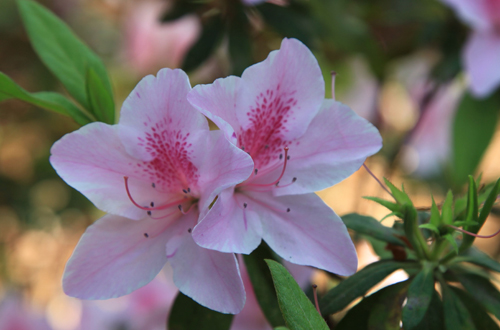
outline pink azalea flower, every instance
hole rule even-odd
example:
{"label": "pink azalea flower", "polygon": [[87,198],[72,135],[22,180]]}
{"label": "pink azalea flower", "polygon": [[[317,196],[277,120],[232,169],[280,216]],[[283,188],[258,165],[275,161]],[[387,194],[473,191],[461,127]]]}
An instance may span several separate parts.
{"label": "pink azalea flower", "polygon": [[0,330],[49,330],[51,329],[44,317],[28,305],[25,304],[18,296],[12,295],[7,295],[0,303]]}
{"label": "pink azalea flower", "polygon": [[477,97],[483,97],[492,93],[500,84],[500,47],[500,0],[442,0],[456,11],[463,21],[472,27],[473,32],[466,44],[463,53],[463,59],[465,68],[470,78],[471,90]]}
{"label": "pink azalea flower", "polygon": [[187,102],[186,95],[191,89],[187,75],[181,70],[162,69],[157,76],[147,76],[138,84],[123,104],[119,124],[111,126],[101,123],[93,123],[65,136],[53,146],[50,160],[59,175],[70,185],[81,192],[100,209],[109,213],[88,228],[82,237],[66,267],[63,279],[63,288],[68,295],[83,299],[108,299],[128,294],[150,282],[168,261],[173,269],[174,282],[181,291],[201,304],[220,312],[237,313],[244,307],[245,295],[235,256],[201,248],[192,239],[191,232],[198,220],[198,209],[207,209],[221,190],[235,185],[248,177],[252,168],[251,158],[229,143],[219,131],[209,131],[207,120]]}
{"label": "pink azalea flower", "polygon": [[348,177],[362,165],[366,157],[378,151],[381,146],[381,137],[373,126],[346,106],[333,100],[324,99],[325,87],[320,68],[312,53],[300,41],[293,39],[284,39],[280,50],[272,52],[266,60],[246,69],[241,78],[233,76],[216,80],[213,84],[196,86],[188,96],[188,100],[217,125],[231,142],[248,153],[254,161],[254,172],[247,180],[223,191],[211,209],[201,209],[201,222],[193,229],[193,237],[200,246],[224,252],[249,253],[259,245],[262,239],[284,259],[297,264],[313,266],[344,275],[350,275],[356,271],[357,261],[355,249],[346,229],[341,220],[313,191],[324,189]]}

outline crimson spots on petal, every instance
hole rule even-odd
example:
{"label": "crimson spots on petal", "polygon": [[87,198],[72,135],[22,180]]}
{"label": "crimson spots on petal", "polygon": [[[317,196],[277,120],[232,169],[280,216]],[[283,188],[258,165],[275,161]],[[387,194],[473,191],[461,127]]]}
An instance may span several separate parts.
{"label": "crimson spots on petal", "polygon": [[284,139],[285,134],[288,130],[286,125],[292,117],[293,113],[292,107],[296,105],[297,101],[294,97],[295,91],[289,93],[281,92],[279,84],[275,90],[267,90],[256,97],[254,106],[247,112],[249,123],[238,136],[238,146],[245,146],[246,150],[252,157],[257,167],[262,167],[268,165],[271,161],[275,161],[277,157],[283,148],[288,146],[289,142]]}

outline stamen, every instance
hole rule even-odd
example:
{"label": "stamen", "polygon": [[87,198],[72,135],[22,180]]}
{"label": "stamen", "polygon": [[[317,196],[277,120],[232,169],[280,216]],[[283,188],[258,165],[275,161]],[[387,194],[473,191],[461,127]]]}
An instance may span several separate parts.
{"label": "stamen", "polygon": [[159,217],[155,217],[151,216],[150,218],[154,220],[159,220],[167,218],[173,215],[178,213],[178,211],[176,210],[173,212],[171,212],[165,215]]}
{"label": "stamen", "polygon": [[154,202],[151,202],[150,205],[152,207],[154,207]]}
{"label": "stamen", "polygon": [[287,156],[287,160],[290,160],[290,156]]}
{"label": "stamen", "polygon": [[257,167],[254,171],[255,175],[257,175],[258,171]]}
{"label": "stamen", "polygon": [[377,182],[386,192],[392,196],[393,196],[392,194],[385,186],[373,173],[366,165],[367,164],[363,163],[363,166],[366,170]]}
{"label": "stamen", "polygon": [[149,211],[158,210],[163,210],[179,204],[180,202],[184,202],[185,200],[184,198],[180,200],[170,203],[156,207],[145,207],[140,205],[135,201],[131,195],[128,184],[128,177],[124,176],[125,185],[127,194],[132,203],[137,207],[143,210]]}
{"label": "stamen", "polygon": [[151,211],[147,211],[148,216],[151,216],[152,214],[152,212]]}
{"label": "stamen", "polygon": [[186,194],[189,192],[185,189],[181,190]]}
{"label": "stamen", "polygon": [[149,234],[148,233],[144,233],[144,237],[149,238]]}
{"label": "stamen", "polygon": [[287,213],[291,212],[290,211],[290,208],[287,208]]}
{"label": "stamen", "polygon": [[188,193],[192,192],[191,191],[189,187],[187,189]]}
{"label": "stamen", "polygon": [[244,152],[245,148],[244,146],[243,146],[241,146],[241,150],[243,150]]}
{"label": "stamen", "polygon": [[183,211],[182,205],[179,205],[178,207],[182,214],[185,215],[186,215],[191,212],[191,211],[196,204],[197,203],[193,204],[192,204],[186,212]]}
{"label": "stamen", "polygon": [[314,284],[312,285],[314,298],[315,302],[315,306],[319,314],[320,313],[321,315],[320,307],[319,309],[319,304],[317,294],[317,286],[318,285]]}
{"label": "stamen", "polygon": [[248,204],[246,202],[244,203],[243,204],[244,208],[247,208]]}
{"label": "stamen", "polygon": [[188,231],[188,233],[191,233],[192,232],[192,228],[189,228]]}
{"label": "stamen", "polygon": [[152,184],[153,189],[154,188],[156,188],[156,186],[154,182]]}
{"label": "stamen", "polygon": [[447,225],[447,226],[463,233],[469,235],[479,238],[491,238],[497,236],[499,233],[500,235],[500,231],[499,229],[496,233],[489,235],[481,235],[470,232],[452,225]]}
{"label": "stamen", "polygon": [[[277,186],[279,183],[284,174],[286,167],[288,159],[287,160],[288,152],[289,148],[287,147],[284,148],[285,156],[285,160],[284,162],[282,171],[278,179],[271,183],[267,184],[255,184],[251,183],[246,186],[248,186],[265,187],[275,185]],[[281,153],[280,155],[280,159],[282,159],[283,155]]]}

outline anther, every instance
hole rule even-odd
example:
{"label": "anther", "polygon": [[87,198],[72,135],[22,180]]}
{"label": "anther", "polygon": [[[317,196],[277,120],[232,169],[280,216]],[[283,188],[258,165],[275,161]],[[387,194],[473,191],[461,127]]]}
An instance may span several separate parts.
{"label": "anther", "polygon": [[290,156],[287,156],[287,160],[290,160]]}
{"label": "anther", "polygon": [[188,194],[189,192],[190,194],[190,190],[191,191],[189,187],[187,189]]}
{"label": "anther", "polygon": [[189,192],[185,189],[181,190],[186,194]]}
{"label": "anther", "polygon": [[178,208],[182,213],[182,206],[180,203],[178,206]]}
{"label": "anther", "polygon": [[148,216],[151,216],[152,214],[152,212],[151,211],[147,211]]}
{"label": "anther", "polygon": [[151,202],[150,205],[152,207],[154,207],[154,202]]}
{"label": "anther", "polygon": [[277,188],[280,182],[279,180],[278,183],[277,181],[275,185]]}
{"label": "anther", "polygon": [[244,152],[245,148],[244,146],[243,146],[241,146],[241,150],[243,150]]}
{"label": "anther", "polygon": [[282,153],[281,155],[280,153],[279,159],[281,160],[283,157]]}
{"label": "anther", "polygon": [[319,306],[317,294],[317,285],[313,284],[312,286],[313,290],[313,294],[315,302],[315,306],[318,312],[318,313],[322,314],[321,313]]}
{"label": "anther", "polygon": [[192,228],[189,228],[188,231],[188,233],[191,233],[192,232]]}
{"label": "anther", "polygon": [[[266,184],[255,184],[251,183],[247,185],[249,186],[262,187],[266,187],[276,185],[277,187],[279,183],[284,174],[286,168],[287,162],[288,150],[290,149],[287,147],[284,148],[285,154],[285,160],[283,166],[283,168],[280,175],[274,182]],[[280,154],[280,159],[284,158],[283,157],[283,154]]]}
{"label": "anther", "polygon": [[297,178],[295,176],[292,180],[292,183],[296,182]]}
{"label": "anther", "polygon": [[287,213],[290,212],[290,208],[287,208]]}
{"label": "anther", "polygon": [[130,190],[128,184],[128,179],[130,179],[126,176],[124,176],[124,180],[126,191],[127,194],[130,200],[134,205],[140,209],[148,211],[157,210],[162,210],[167,209],[178,204],[178,203],[182,201],[183,200],[179,200],[174,202],[159,206],[155,207],[146,207],[139,204],[134,200],[130,192]]}
{"label": "anther", "polygon": [[152,184],[153,189],[154,188],[156,187],[156,186],[154,182]]}
{"label": "anther", "polygon": [[255,175],[257,175],[258,171],[257,167],[254,171]]}
{"label": "anther", "polygon": [[247,202],[243,203],[244,208],[247,208],[247,203],[245,203]]}
{"label": "anther", "polygon": [[149,238],[149,234],[148,233],[144,233],[144,237]]}

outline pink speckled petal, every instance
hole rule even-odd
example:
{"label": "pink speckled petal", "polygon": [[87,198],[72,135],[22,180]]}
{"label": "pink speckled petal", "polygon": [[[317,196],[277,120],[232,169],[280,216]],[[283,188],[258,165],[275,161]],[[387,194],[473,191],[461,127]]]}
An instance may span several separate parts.
{"label": "pink speckled petal", "polygon": [[171,194],[162,190],[152,188],[151,181],[140,173],[136,173],[137,166],[140,162],[129,155],[125,150],[117,134],[117,127],[99,123],[93,123],[83,127],[76,131],[66,135],[54,144],[51,150],[50,162],[57,172],[68,184],[82,193],[88,198],[100,209],[110,213],[136,219],[142,219],[147,212],[134,206],[128,197],[125,189],[124,176],[130,176],[129,185],[133,196],[139,203],[147,206],[151,201],[164,202],[171,199]]}
{"label": "pink speckled petal", "polygon": [[500,35],[494,32],[475,32],[470,37],[465,47],[463,55],[467,73],[469,73],[471,89],[474,95],[478,97],[485,97],[492,93],[500,84]]}
{"label": "pink speckled petal", "polygon": [[488,0],[440,0],[444,3],[448,5],[456,11],[458,16],[466,23],[476,29],[481,30],[486,30],[491,28],[492,24],[488,11]]}
{"label": "pink speckled petal", "polygon": [[190,297],[200,304],[209,308],[223,313],[236,314],[242,310],[245,303],[245,292],[238,265],[236,258],[234,254],[219,252],[202,248],[196,244],[188,230],[196,222],[196,215],[192,220],[180,222],[177,228],[179,229],[178,234],[169,241],[167,245],[167,254],[168,260],[172,266],[174,274],[174,282],[181,292]]}
{"label": "pink speckled petal", "polygon": [[[357,269],[357,257],[355,249],[345,226],[340,218],[315,194],[294,195],[274,197],[269,193],[246,193],[253,198],[248,207],[253,206],[261,216],[263,231],[263,238],[266,242],[279,256],[292,263],[311,266],[326,270],[344,276],[353,275]],[[290,211],[286,212],[289,207]]]}
{"label": "pink speckled petal", "polygon": [[233,193],[234,188],[230,188],[220,193],[216,201],[208,213],[195,228],[193,232],[193,237],[197,244],[203,247],[223,252],[228,252],[249,254],[260,244],[262,235],[262,226],[258,215],[254,207],[244,207],[248,200],[244,195]]}
{"label": "pink speckled petal", "polygon": [[187,95],[191,88],[187,75],[181,70],[161,69],[156,77],[149,75],[142,79],[123,103],[119,124],[119,133],[126,150],[133,156],[144,161],[152,161],[155,157],[156,147],[161,148],[160,142],[169,143],[185,142],[194,144],[197,139],[208,131],[208,122],[187,100]]}
{"label": "pink speckled petal", "polygon": [[166,243],[172,234],[168,227],[175,223],[175,219],[152,220],[147,218],[136,221],[113,215],[106,215],[88,228],[80,240],[65,268],[63,279],[63,290],[70,296],[82,299],[107,299],[126,295],[150,282],[160,271],[167,261],[165,250]]}
{"label": "pink speckled petal", "polygon": [[[272,133],[273,137],[288,140],[301,136],[306,130],[308,125],[319,110],[325,94],[324,80],[318,63],[311,51],[302,43],[298,40],[285,38],[282,42],[280,50],[271,52],[266,60],[251,66],[243,72],[241,85],[238,95],[237,118],[244,130],[252,130],[252,133],[248,133],[243,141],[246,145],[246,150],[252,154],[256,152],[255,148],[264,147],[265,142],[262,137]],[[255,137],[256,131],[260,137]]]}
{"label": "pink speckled petal", "polygon": [[[314,192],[331,186],[343,180],[359,169],[367,157],[376,153],[382,146],[382,140],[378,131],[371,123],[357,115],[348,107],[339,102],[328,99],[324,101],[320,111],[314,119],[304,135],[289,145],[289,159],[283,176],[280,182],[280,187],[273,189],[273,193],[278,196],[290,194],[300,194]],[[281,175],[282,165],[267,174],[263,173],[262,177],[254,182],[272,182]],[[294,183],[290,184],[294,178],[298,179]]]}
{"label": "pink speckled petal", "polygon": [[217,79],[212,84],[195,86],[192,91],[188,93],[188,101],[202,113],[215,123],[225,134],[226,138],[234,144],[237,144],[235,130],[240,131],[240,125],[237,118],[236,113],[238,107],[237,100],[237,94],[240,86],[241,78],[234,76],[229,77]]}
{"label": "pink speckled petal", "polygon": [[252,172],[253,168],[253,162],[250,156],[232,144],[228,142],[222,131],[211,131],[206,139],[199,141],[200,146],[204,147],[205,153],[199,155],[199,159],[201,164],[198,170],[200,174],[198,185],[203,193],[199,201],[201,218],[208,212],[209,206],[220,192],[228,187],[232,187],[248,178]]}

